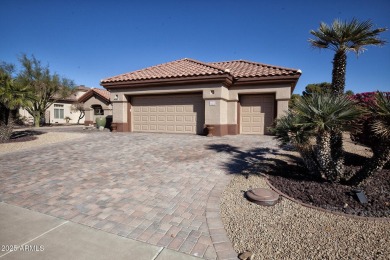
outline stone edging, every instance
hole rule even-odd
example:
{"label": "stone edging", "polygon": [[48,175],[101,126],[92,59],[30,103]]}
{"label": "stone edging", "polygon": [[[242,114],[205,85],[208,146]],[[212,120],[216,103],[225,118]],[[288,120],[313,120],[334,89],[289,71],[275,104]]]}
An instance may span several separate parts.
{"label": "stone edging", "polygon": [[211,191],[207,201],[206,210],[206,222],[208,226],[209,231],[213,246],[217,255],[217,259],[221,260],[234,259],[238,259],[237,254],[233,248],[230,240],[228,237],[223,224],[220,213],[220,201],[221,195],[224,190],[232,178],[228,178],[228,181],[218,182]]}
{"label": "stone edging", "polygon": [[274,187],[270,182],[268,176],[261,174],[265,179],[267,185],[276,192],[282,196],[296,203],[309,208],[340,216],[359,220],[377,221],[384,222],[390,222],[390,218],[384,218],[366,217],[353,215],[335,211],[333,211],[318,207],[302,202],[296,199],[291,197]]}

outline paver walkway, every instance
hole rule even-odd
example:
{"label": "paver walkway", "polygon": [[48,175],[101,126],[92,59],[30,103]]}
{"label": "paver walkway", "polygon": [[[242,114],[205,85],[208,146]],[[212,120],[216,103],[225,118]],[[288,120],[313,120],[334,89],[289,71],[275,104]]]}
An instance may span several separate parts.
{"label": "paver walkway", "polygon": [[84,138],[25,151],[0,155],[0,200],[12,204],[115,234],[207,259],[232,259],[237,258],[226,235],[219,214],[219,196],[230,179],[235,169],[226,168],[225,164],[231,159],[233,155],[222,151],[225,144],[236,147],[243,151],[268,145],[273,142],[270,136],[233,136],[209,138],[201,136],[188,135],[128,133],[89,133]]}

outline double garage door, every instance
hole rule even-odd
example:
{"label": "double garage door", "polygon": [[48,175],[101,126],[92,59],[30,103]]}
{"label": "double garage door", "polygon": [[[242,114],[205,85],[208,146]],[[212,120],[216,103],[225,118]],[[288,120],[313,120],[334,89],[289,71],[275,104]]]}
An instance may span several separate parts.
{"label": "double garage door", "polygon": [[267,127],[271,126],[274,120],[274,109],[275,105],[274,100],[275,99],[273,95],[245,95],[240,97],[241,111],[241,123],[240,121],[241,134],[268,134]]}
{"label": "double garage door", "polygon": [[204,101],[201,94],[190,94],[188,95],[167,95],[145,96],[135,96],[131,98],[132,110],[132,117],[133,131],[144,132],[186,133],[199,134],[203,133],[204,121]]}

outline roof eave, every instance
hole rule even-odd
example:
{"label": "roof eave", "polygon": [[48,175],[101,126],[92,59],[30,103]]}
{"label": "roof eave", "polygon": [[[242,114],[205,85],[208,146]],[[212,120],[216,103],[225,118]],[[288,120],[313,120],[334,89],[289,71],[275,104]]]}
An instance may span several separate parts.
{"label": "roof eave", "polygon": [[292,92],[293,92],[296,85],[301,75],[302,74],[294,74],[296,75],[280,76],[276,76],[258,77],[238,78],[234,83],[235,86],[246,85],[252,85],[260,83],[262,84],[267,83],[277,84],[278,83],[284,83],[291,84]]}
{"label": "roof eave", "polygon": [[120,88],[137,87],[150,86],[173,85],[190,84],[213,83],[219,82],[223,83],[227,85],[231,85],[233,81],[233,77],[226,73],[226,74],[207,76],[194,76],[190,77],[170,78],[159,79],[145,80],[122,81],[110,82],[106,82],[102,81],[100,85],[107,89],[107,90]]}
{"label": "roof eave", "polygon": [[108,99],[102,95],[95,91],[93,91],[92,89],[90,90],[78,99],[78,102],[85,103],[87,100],[96,95],[98,97],[104,101],[104,102],[108,104],[110,103],[110,99]]}

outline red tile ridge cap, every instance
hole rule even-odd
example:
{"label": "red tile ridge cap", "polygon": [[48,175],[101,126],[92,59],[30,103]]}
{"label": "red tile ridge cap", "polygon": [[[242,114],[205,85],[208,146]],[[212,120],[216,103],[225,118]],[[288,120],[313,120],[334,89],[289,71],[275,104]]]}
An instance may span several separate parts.
{"label": "red tile ridge cap", "polygon": [[280,66],[263,63],[256,62],[245,60],[239,59],[241,60],[232,60],[226,61],[212,62],[208,62],[214,65],[215,64],[222,63],[226,63],[224,64],[238,62],[246,63],[258,66],[263,66],[271,68],[279,69],[290,70],[296,71],[297,73],[301,73],[303,72],[299,69],[293,68],[282,67]]}

